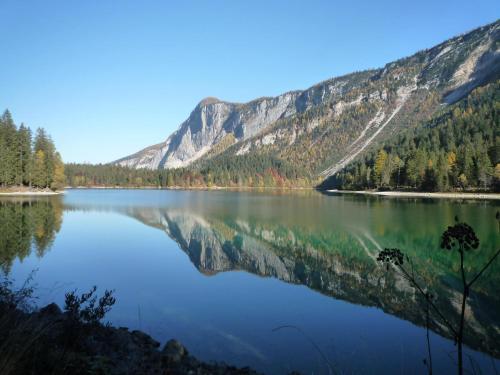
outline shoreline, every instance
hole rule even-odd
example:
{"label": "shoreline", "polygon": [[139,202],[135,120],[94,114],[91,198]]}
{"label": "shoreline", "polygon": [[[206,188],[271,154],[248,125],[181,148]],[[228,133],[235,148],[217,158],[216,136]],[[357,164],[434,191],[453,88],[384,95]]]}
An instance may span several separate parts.
{"label": "shoreline", "polygon": [[60,192],[0,192],[0,196],[49,196],[60,195],[64,194],[63,190]]}
{"label": "shoreline", "polygon": [[401,198],[428,198],[451,199],[468,199],[491,200],[500,200],[500,193],[471,193],[463,192],[465,193],[447,192],[413,192],[391,191],[355,191],[330,189],[325,192],[332,193],[349,194],[366,195]]}

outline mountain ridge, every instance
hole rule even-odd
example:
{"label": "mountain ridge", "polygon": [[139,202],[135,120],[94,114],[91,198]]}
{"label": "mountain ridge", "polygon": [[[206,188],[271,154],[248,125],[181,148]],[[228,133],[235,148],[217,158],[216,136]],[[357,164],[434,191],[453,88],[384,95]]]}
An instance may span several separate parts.
{"label": "mountain ridge", "polygon": [[418,122],[427,119],[441,107],[456,102],[475,88],[500,76],[500,20],[449,39],[435,46],[389,63],[381,68],[366,70],[324,80],[304,90],[293,90],[274,97],[261,97],[245,103],[233,103],[210,97],[203,99],[174,133],[164,141],[117,160],[113,164],[135,168],[164,169],[185,167],[197,168],[211,162],[215,163],[218,155],[224,155],[228,160],[245,154],[269,155],[309,170],[311,175],[326,178],[336,173],[362,154],[369,145],[389,137],[403,128],[417,126]]}

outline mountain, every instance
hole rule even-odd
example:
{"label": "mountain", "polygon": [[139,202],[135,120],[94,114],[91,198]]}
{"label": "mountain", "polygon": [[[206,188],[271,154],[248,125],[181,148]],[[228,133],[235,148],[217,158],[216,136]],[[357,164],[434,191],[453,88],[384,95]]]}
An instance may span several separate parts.
{"label": "mountain", "polygon": [[292,167],[294,176],[323,180],[343,169],[367,149],[390,138],[402,130],[414,128],[429,120],[441,109],[465,97],[476,87],[495,81],[500,77],[500,21],[495,22],[449,40],[434,47],[388,64],[382,68],[358,72],[324,81],[305,90],[293,91],[274,97],[260,98],[244,104],[226,102],[215,98],[207,98],[201,101],[179,128],[163,142],[113,162],[118,165],[136,168],[163,169],[186,167],[193,169],[214,169],[226,164],[228,169],[236,169],[235,165],[263,164],[262,160],[273,160],[274,165]]}

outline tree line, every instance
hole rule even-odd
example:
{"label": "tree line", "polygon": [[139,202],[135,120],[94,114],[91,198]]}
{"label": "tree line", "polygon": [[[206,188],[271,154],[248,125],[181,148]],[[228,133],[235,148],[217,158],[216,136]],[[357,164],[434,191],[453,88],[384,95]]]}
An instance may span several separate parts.
{"label": "tree line", "polygon": [[359,160],[353,163],[333,177],[327,184],[343,189],[404,189],[428,191],[475,190],[490,191],[500,191],[500,80],[487,86],[476,89],[469,96],[437,115],[423,127],[405,132],[387,143],[381,148],[372,150]]}
{"label": "tree line", "polygon": [[36,188],[49,188],[55,190],[64,188],[65,182],[64,165],[60,155],[56,150],[54,143],[51,138],[43,128],[37,128],[34,138],[31,129],[23,124],[17,127],[13,120],[10,112],[7,109],[0,118],[0,187],[7,188],[14,186]]}
{"label": "tree line", "polygon": [[100,186],[140,187],[170,188],[179,187],[187,188],[224,186],[225,187],[294,187],[311,186],[313,181],[306,173],[277,158],[267,155],[249,155],[231,157],[224,155],[217,156],[190,168],[181,168],[162,170],[138,169],[109,164],[86,164],[68,163],[65,168],[68,184],[73,187],[83,186],[85,187]]}

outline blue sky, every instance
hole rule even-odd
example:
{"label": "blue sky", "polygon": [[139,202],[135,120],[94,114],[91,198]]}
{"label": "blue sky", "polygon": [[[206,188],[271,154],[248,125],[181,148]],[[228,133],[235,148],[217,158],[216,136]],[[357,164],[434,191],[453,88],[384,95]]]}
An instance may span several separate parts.
{"label": "blue sky", "polygon": [[213,96],[229,101],[244,102],[260,96],[273,96],[289,90],[306,88],[324,79],[358,70],[382,66],[386,63],[432,46],[448,38],[496,20],[500,14],[498,1],[278,1],[90,1],[19,1],[1,0],[0,5],[0,42],[2,49],[0,60],[0,109],[9,108],[17,123],[23,122],[33,128],[43,125],[52,136],[65,161],[107,162],[137,151],[146,146],[163,141],[183,121],[202,97]]}

